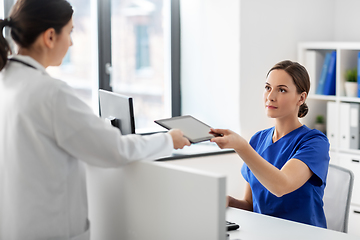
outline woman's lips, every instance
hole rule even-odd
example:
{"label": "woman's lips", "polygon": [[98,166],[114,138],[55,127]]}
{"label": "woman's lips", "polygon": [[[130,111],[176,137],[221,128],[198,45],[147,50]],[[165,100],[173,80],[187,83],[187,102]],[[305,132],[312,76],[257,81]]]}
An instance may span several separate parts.
{"label": "woman's lips", "polygon": [[277,109],[277,107],[269,105],[265,106],[269,109]]}

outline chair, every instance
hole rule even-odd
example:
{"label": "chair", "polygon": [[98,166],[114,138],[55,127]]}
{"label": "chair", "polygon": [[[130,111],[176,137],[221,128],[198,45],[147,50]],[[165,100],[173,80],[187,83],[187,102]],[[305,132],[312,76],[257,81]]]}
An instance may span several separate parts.
{"label": "chair", "polygon": [[330,164],[328,170],[327,183],[325,188],[324,197],[324,208],[327,224],[328,229],[339,231],[347,233],[348,227],[348,222],[350,203],[352,192],[354,175],[350,170],[337,166]]}

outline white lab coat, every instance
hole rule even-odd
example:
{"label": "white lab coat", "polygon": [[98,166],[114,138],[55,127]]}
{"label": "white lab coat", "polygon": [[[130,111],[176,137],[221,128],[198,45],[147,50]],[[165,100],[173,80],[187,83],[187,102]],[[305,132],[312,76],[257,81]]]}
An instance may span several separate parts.
{"label": "white lab coat", "polygon": [[130,135],[122,136],[117,129],[111,126],[95,115],[89,107],[81,101],[67,84],[48,75],[43,66],[30,57],[18,55],[14,57],[31,65],[37,69],[10,60],[0,75],[0,236],[0,240],[89,240],[89,224],[87,218],[87,199],[84,167],[83,162],[100,167],[118,167],[135,160],[152,160],[159,157],[171,155],[173,145],[170,134],[158,134],[147,136]]}

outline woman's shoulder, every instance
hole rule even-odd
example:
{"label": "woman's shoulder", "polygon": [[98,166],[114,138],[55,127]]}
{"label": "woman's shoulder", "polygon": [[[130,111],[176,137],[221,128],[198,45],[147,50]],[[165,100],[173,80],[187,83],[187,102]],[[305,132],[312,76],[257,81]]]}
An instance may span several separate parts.
{"label": "woman's shoulder", "polygon": [[316,129],[312,129],[310,128],[305,125],[302,126],[303,130],[302,132],[303,132],[304,137],[309,138],[313,138],[326,139],[327,141],[327,136],[322,132]]}
{"label": "woman's shoulder", "polygon": [[315,146],[319,144],[322,144],[329,145],[329,141],[326,135],[320,131],[316,129],[312,129],[308,127],[305,125],[303,125],[301,130],[297,137],[295,137],[293,138],[297,140],[297,142],[304,144],[304,143]]}

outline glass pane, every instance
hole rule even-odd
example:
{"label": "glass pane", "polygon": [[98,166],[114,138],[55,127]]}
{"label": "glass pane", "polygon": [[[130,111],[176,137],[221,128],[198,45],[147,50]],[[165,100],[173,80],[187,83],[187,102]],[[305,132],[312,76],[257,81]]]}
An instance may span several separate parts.
{"label": "glass pane", "polygon": [[98,81],[97,58],[97,33],[96,28],[97,24],[96,13],[96,0],[69,0],[74,10],[73,21],[74,27],[72,35],[73,46],[71,46],[60,67],[48,67],[47,71],[54,77],[65,81],[77,91],[79,97],[83,99],[86,103],[92,107],[95,113],[98,113],[98,102],[97,97]]}
{"label": "glass pane", "polygon": [[0,0],[0,19],[4,19],[4,0]]}
{"label": "glass pane", "polygon": [[135,124],[137,132],[142,132],[158,130],[163,128],[157,126],[153,121],[162,118],[171,117],[170,82],[170,30],[169,32],[170,6],[168,0],[112,0],[111,4],[112,14],[111,18],[112,44],[112,60],[113,72],[111,82],[113,91],[126,95],[132,96],[134,102]]}

